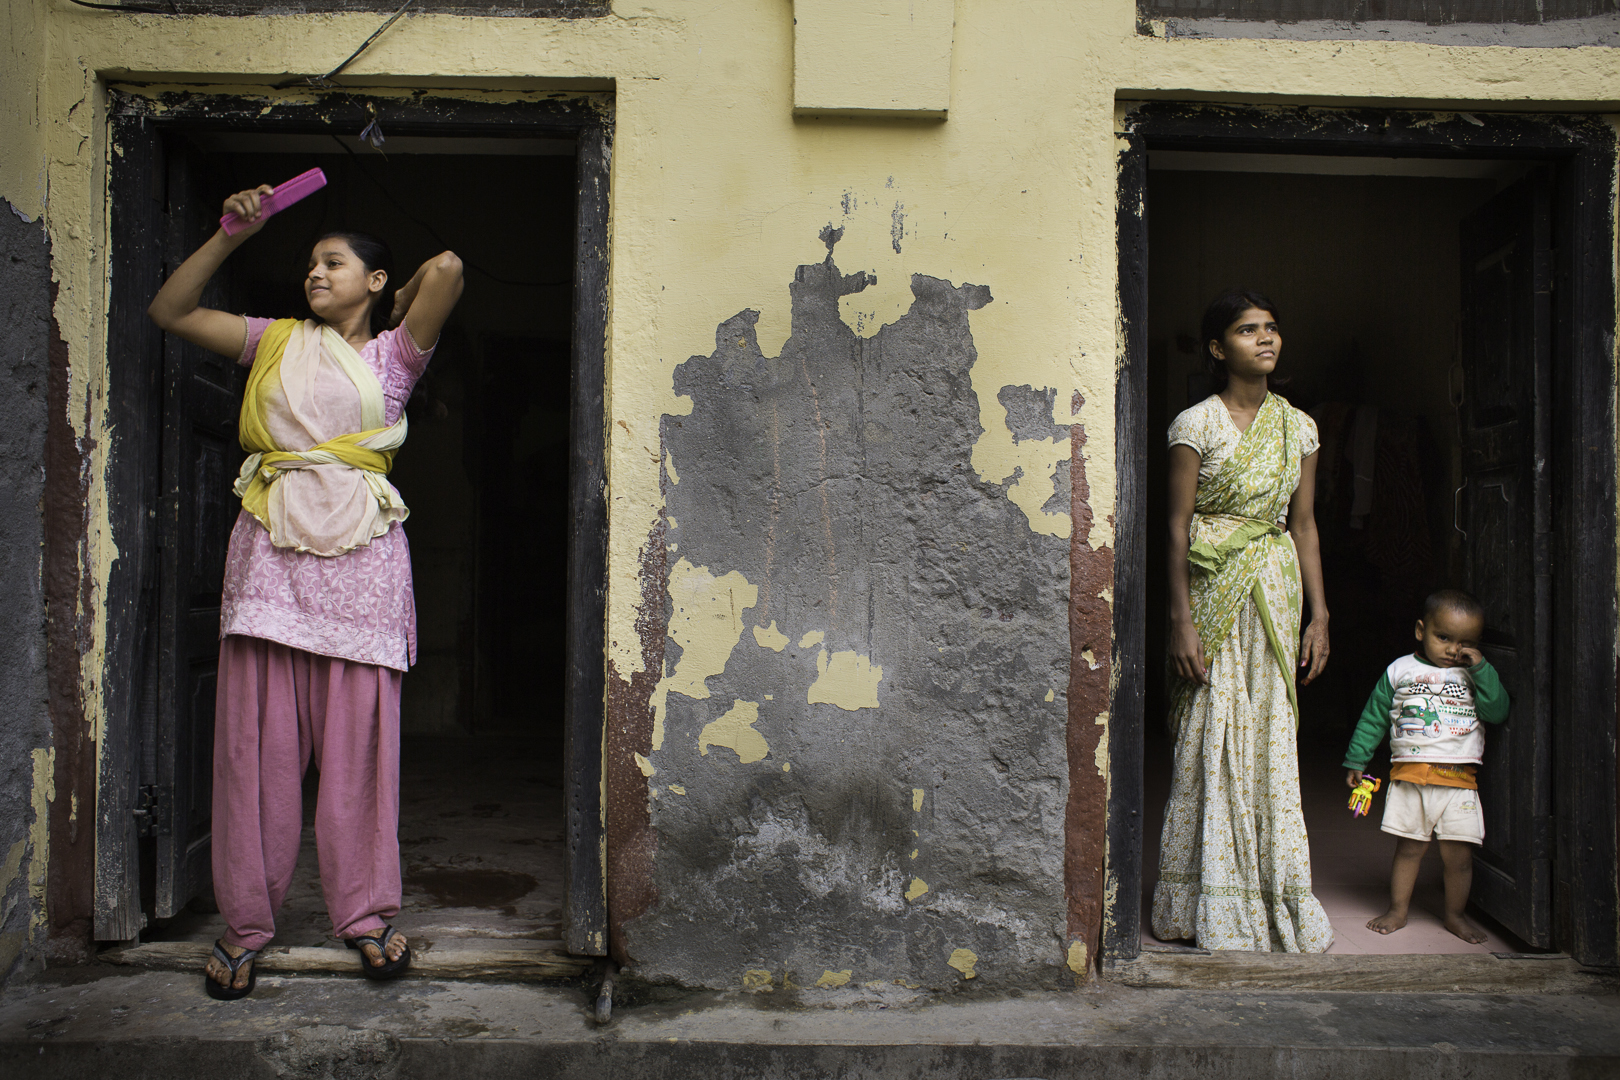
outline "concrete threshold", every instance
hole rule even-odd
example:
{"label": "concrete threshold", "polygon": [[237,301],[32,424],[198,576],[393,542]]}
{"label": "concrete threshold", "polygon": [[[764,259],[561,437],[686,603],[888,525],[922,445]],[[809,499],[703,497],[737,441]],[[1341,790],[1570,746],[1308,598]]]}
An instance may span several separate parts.
{"label": "concrete threshold", "polygon": [[1104,962],[1104,976],[1111,981],[1141,988],[1247,990],[1305,990],[1433,993],[1560,994],[1597,992],[1608,983],[1605,973],[1589,970],[1564,954],[1459,954],[1317,955],[1208,951],[1192,948],[1149,946],[1135,959]]}
{"label": "concrete threshold", "polygon": [[879,984],[833,991],[788,988],[754,993],[703,993],[617,1008],[612,1023],[601,1028],[590,1020],[595,986],[413,978],[372,984],[357,977],[262,975],[252,998],[227,1004],[205,997],[200,974],[98,967],[56,971],[0,994],[0,1074],[10,1080],[114,1076],[124,1080],[192,1077],[429,1080],[525,1077],[590,1080],[701,1076],[706,1080],[866,1080],[980,1080],[1110,1078],[1236,1080],[1398,1077],[1427,1080],[1620,1076],[1620,999],[1611,980],[1594,977],[1586,993],[1414,993],[1312,990],[1150,989],[1103,981],[1069,992],[962,993],[931,997]]}

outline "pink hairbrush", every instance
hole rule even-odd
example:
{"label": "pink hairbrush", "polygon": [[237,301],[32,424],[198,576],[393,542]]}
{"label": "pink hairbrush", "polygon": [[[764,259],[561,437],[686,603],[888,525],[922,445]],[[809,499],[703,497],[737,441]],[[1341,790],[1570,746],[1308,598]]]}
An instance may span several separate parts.
{"label": "pink hairbrush", "polygon": [[[261,221],[301,200],[326,185],[327,179],[322,169],[317,166],[275,187],[271,193],[261,197]],[[221,217],[220,224],[227,235],[233,235],[254,224],[232,212]]]}

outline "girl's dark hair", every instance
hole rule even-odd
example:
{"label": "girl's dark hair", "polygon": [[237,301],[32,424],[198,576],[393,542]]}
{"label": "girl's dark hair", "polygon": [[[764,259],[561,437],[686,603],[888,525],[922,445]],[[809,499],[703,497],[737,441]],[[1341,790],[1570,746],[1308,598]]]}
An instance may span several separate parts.
{"label": "girl's dark hair", "polygon": [[1276,307],[1268,297],[1256,290],[1244,287],[1232,287],[1221,292],[1207,306],[1200,325],[1200,355],[1204,368],[1216,380],[1217,390],[1224,388],[1228,377],[1225,363],[1210,351],[1210,341],[1223,341],[1225,332],[1247,309],[1256,308],[1269,312],[1275,322],[1281,319]]}
{"label": "girl's dark hair", "polygon": [[369,272],[381,270],[388,274],[388,279],[369,310],[370,330],[374,337],[388,328],[388,320],[393,308],[396,287],[392,251],[386,242],[370,234],[358,231],[338,230],[325,233],[316,240],[317,244],[327,239],[342,239]]}

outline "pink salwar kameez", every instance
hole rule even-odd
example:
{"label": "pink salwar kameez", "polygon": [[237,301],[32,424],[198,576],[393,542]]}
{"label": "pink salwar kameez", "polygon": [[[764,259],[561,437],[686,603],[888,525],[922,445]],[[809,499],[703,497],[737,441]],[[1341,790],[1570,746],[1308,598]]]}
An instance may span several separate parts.
{"label": "pink salwar kameez", "polygon": [[[255,950],[268,944],[295,867],[302,826],[302,777],[312,759],[320,772],[316,833],[321,881],[335,935],[347,939],[379,930],[400,911],[401,887],[398,840],[399,709],[402,674],[415,659],[415,614],[408,543],[398,523],[366,545],[332,558],[273,546],[264,526],[244,510],[231,535],[224,580],[215,736],[213,804],[213,868],[216,899],[227,924],[225,943]],[[420,350],[403,327],[383,332],[359,353],[383,386],[388,424],[397,421],[433,350]],[[269,320],[250,318],[241,363],[249,367]]]}

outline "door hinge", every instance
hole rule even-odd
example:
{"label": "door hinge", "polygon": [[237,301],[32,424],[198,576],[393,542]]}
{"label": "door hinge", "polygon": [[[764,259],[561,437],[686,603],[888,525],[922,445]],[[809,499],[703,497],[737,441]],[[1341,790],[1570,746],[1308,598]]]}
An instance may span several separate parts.
{"label": "door hinge", "polygon": [[151,837],[167,834],[167,824],[162,812],[165,793],[159,785],[143,785],[138,790],[137,803],[131,811],[136,823],[136,832],[138,837]]}

